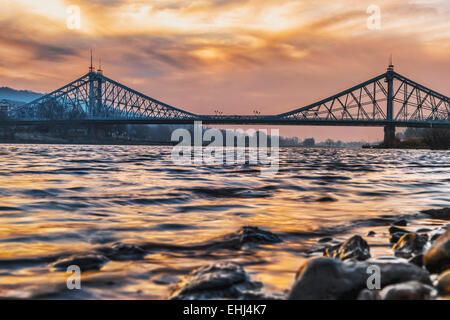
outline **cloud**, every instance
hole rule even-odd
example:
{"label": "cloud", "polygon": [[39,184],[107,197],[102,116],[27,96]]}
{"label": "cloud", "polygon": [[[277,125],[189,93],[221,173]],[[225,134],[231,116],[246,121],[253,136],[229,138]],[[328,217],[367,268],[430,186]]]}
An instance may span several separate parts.
{"label": "cloud", "polygon": [[264,113],[278,113],[313,102],[384,71],[390,53],[394,53],[394,61],[401,71],[427,85],[445,93],[450,69],[450,6],[447,0],[436,0],[431,3],[417,0],[378,0],[381,10],[381,30],[368,30],[366,9],[374,1],[332,0],[152,0],[77,0],[82,16],[82,30],[69,30],[66,26],[67,13],[64,9],[74,1],[48,0],[45,7],[33,0],[3,0],[0,12],[0,54],[2,58],[0,73],[3,84],[44,92],[51,91],[87,71],[90,47],[94,49],[96,60],[101,55],[106,75],[175,106],[186,107],[195,112],[213,112],[219,105],[229,113],[251,112],[256,107]]}

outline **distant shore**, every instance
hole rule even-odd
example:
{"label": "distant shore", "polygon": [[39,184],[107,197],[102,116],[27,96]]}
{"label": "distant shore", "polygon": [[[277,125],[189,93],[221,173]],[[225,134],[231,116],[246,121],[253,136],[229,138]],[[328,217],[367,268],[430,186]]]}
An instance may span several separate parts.
{"label": "distant shore", "polygon": [[429,141],[423,138],[411,138],[404,140],[396,140],[388,144],[382,143],[375,145],[363,145],[362,148],[367,149],[415,149],[436,150],[450,150],[450,147],[447,142],[443,143],[444,142],[434,143],[429,143]]}

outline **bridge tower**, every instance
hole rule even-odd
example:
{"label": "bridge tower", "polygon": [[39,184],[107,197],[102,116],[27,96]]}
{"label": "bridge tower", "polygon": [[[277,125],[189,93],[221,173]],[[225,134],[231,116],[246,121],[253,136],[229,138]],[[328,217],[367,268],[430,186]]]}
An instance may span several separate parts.
{"label": "bridge tower", "polygon": [[94,67],[93,66],[93,58],[92,51],[91,49],[90,61],[89,74],[88,72],[89,80],[89,91],[88,108],[87,112],[89,117],[91,117],[94,115],[95,101],[95,80],[96,76]]}
{"label": "bridge tower", "polygon": [[103,108],[102,91],[102,79],[101,75],[103,75],[103,71],[101,65],[101,58],[99,61],[99,67],[97,71],[97,81],[96,86],[97,84],[96,90],[97,88],[96,105],[96,109],[98,113],[101,113]]}
{"label": "bridge tower", "polygon": [[101,116],[102,111],[103,107],[102,92],[102,88],[103,78],[102,80],[103,71],[101,67],[101,60],[99,60],[99,67],[97,71],[94,69],[93,63],[92,50],[91,53],[91,62],[88,75],[89,79],[89,91],[88,108],[87,112],[89,117],[93,118]]}
{"label": "bridge tower", "polygon": [[[394,111],[393,109],[394,105],[393,101],[394,91],[393,83],[394,79],[394,66],[392,60],[392,54],[391,56],[389,66],[388,66],[385,80],[387,83],[387,121],[393,121],[393,115]],[[384,127],[384,145],[388,146],[392,145],[395,141],[396,137],[395,136],[395,126],[390,124]]]}
{"label": "bridge tower", "polygon": [[[101,113],[103,108],[102,91],[102,79],[103,71],[101,65],[101,60],[99,60],[99,67],[96,72],[93,64],[93,60],[92,49],[91,51],[90,64],[88,76],[89,78],[89,89],[88,108],[87,113],[90,119],[94,119],[97,117],[101,117]],[[105,134],[105,130],[103,126],[92,124],[90,124],[88,129],[89,135],[98,138],[103,138]]]}

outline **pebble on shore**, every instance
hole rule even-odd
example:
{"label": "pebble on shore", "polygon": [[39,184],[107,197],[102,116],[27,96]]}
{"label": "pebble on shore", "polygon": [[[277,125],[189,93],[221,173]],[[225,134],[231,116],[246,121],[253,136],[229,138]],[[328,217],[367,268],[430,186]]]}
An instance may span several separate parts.
{"label": "pebble on shore", "polygon": [[433,244],[429,250],[424,254],[423,261],[424,265],[430,272],[435,273],[439,273],[444,271],[450,268],[450,228],[445,233],[440,236]]}
{"label": "pebble on shore", "polygon": [[428,241],[428,236],[425,234],[407,233],[402,236],[393,247],[394,252],[396,256],[404,258],[410,258],[421,253]]}
{"label": "pebble on shore", "polygon": [[440,293],[440,294],[448,296],[450,296],[450,269],[448,269],[448,270],[442,273],[437,280],[437,282],[436,286]]}
{"label": "pebble on shore", "polygon": [[368,279],[370,275],[369,268],[375,266],[379,268],[380,272],[380,279],[382,287],[392,284],[416,280],[426,284],[431,284],[429,277],[429,273],[425,270],[415,265],[406,262],[388,261],[382,261],[375,259],[363,261],[343,261],[332,258],[312,258],[303,262],[297,274],[295,282],[288,295],[288,299],[297,300],[329,300],[356,299],[361,291],[367,288]]}
{"label": "pebble on shore", "polygon": [[[289,299],[320,299],[404,300],[416,300],[437,299],[449,294],[450,290],[450,230],[448,225],[443,228],[423,229],[420,234],[394,226],[389,227],[390,241],[395,243],[393,249],[396,257],[371,259],[362,259],[357,253],[363,252],[367,243],[358,235],[353,236],[342,244],[326,249],[324,254],[328,258],[312,258],[303,262],[298,271],[293,285],[287,297]],[[380,271],[380,289],[369,291],[367,281],[370,275],[366,270],[371,266],[377,266]],[[433,287],[430,277],[430,273],[439,278]],[[341,259],[346,257],[346,252],[350,256],[346,259]],[[433,213],[442,217],[442,213]],[[403,222],[396,225],[407,225]]]}
{"label": "pebble on shore", "polygon": [[347,240],[343,243],[334,247],[329,248],[325,249],[324,255],[328,257],[337,258],[342,260],[353,259],[362,261],[367,259],[371,257],[370,252],[370,248],[367,242],[359,235],[355,235]]}
{"label": "pebble on shore", "polygon": [[262,283],[252,282],[242,266],[229,262],[220,262],[201,267],[194,270],[188,275],[178,282],[169,299],[179,300],[218,299],[228,298],[233,299],[243,298],[247,290],[251,292],[262,287]]}
{"label": "pebble on shore", "polygon": [[429,300],[433,299],[437,297],[437,290],[433,287],[429,285],[424,284],[417,281],[411,281],[407,282],[390,285],[381,290],[378,295],[378,299],[383,300]]}

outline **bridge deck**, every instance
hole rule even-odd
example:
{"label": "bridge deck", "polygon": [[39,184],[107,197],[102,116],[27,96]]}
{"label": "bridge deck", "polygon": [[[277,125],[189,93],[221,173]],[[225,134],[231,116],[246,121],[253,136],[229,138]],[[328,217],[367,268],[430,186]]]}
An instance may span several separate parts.
{"label": "bridge deck", "polygon": [[46,126],[59,125],[108,125],[131,124],[165,124],[192,125],[196,121],[200,121],[204,124],[209,125],[264,125],[269,126],[273,125],[294,126],[352,126],[375,127],[395,126],[398,127],[435,128],[450,128],[450,122],[440,121],[427,122],[421,121],[390,121],[382,120],[376,121],[368,120],[364,121],[360,120],[356,121],[352,120],[303,120],[295,119],[259,118],[252,117],[246,118],[241,116],[238,118],[233,117],[229,118],[208,118],[186,119],[135,119],[113,120],[94,120],[88,119],[84,120],[80,119],[76,120],[0,120],[0,126],[40,125]]}

